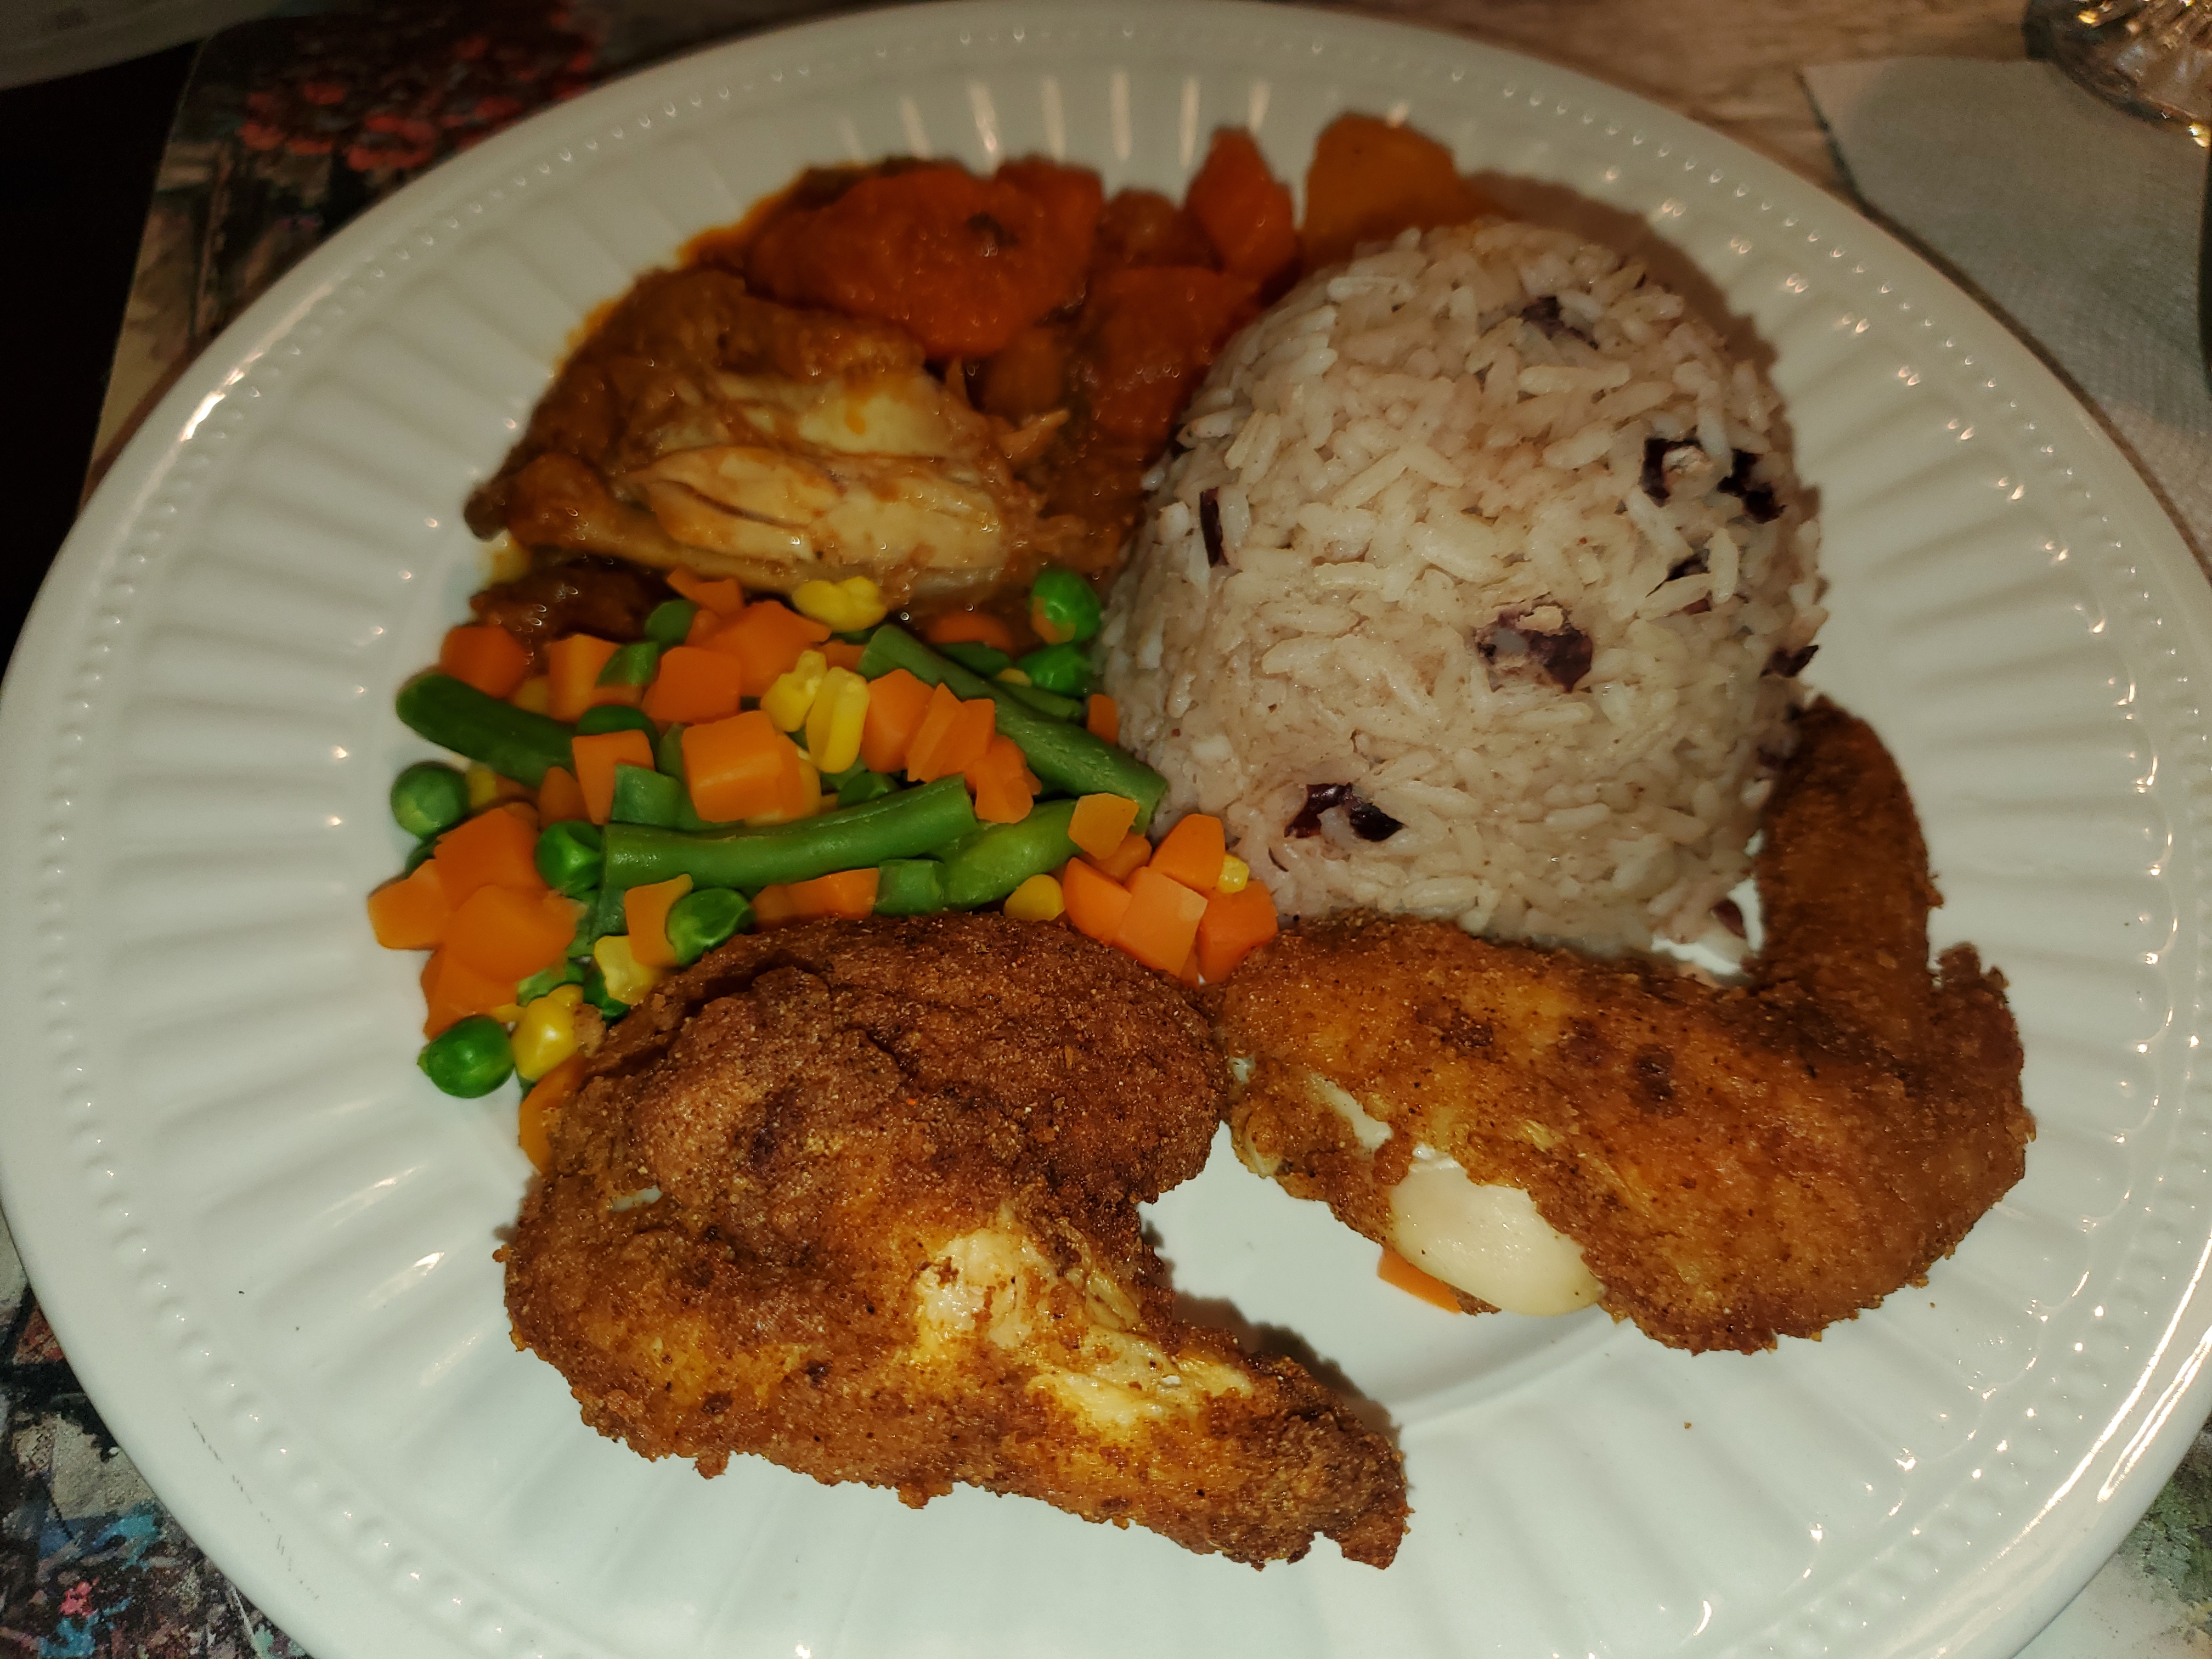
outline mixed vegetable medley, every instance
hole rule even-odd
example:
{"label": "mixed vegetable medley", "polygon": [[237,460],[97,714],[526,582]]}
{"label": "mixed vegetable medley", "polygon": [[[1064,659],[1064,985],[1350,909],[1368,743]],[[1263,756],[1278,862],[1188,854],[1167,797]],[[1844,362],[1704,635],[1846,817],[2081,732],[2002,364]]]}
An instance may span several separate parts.
{"label": "mixed vegetable medley", "polygon": [[427,952],[424,1071],[447,1093],[476,1097],[519,1074],[526,1085],[524,1146],[542,1164],[544,1118],[575,1085],[597,1022],[617,1020],[661,978],[740,932],[802,921],[997,907],[1016,919],[1076,928],[1189,984],[1220,979],[1278,927],[1268,893],[1226,849],[1219,819],[1188,815],[1155,845],[1146,836],[1165,783],[1116,744],[1114,702],[1088,691],[1099,602],[1084,578],[1056,567],[1041,573],[1029,593],[1029,629],[1045,644],[1016,659],[1013,629],[986,611],[949,612],[915,635],[896,624],[871,580],[805,583],[787,601],[679,571],[635,641],[568,633],[543,647],[544,672],[506,629],[468,623],[447,633],[438,666],[401,689],[397,712],[411,730],[471,763],[420,762],[402,770],[390,791],[393,817],[417,842],[403,874],[371,894],[368,911],[380,944]]}

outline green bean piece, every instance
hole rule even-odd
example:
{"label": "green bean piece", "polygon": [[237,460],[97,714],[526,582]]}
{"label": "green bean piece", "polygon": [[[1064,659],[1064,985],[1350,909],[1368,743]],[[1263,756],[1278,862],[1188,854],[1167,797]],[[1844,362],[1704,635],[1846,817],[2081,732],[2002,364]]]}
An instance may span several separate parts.
{"label": "green bean piece", "polygon": [[558,987],[566,984],[580,984],[585,975],[583,969],[575,962],[565,961],[555,967],[545,969],[521,981],[517,988],[515,1000],[518,1006],[526,1006]]}
{"label": "green bean piece", "polygon": [[1029,675],[1034,686],[1074,700],[1088,696],[1093,672],[1089,653],[1083,647],[1070,642],[1048,646],[1020,659],[1019,668]]}
{"label": "green bean piece", "polygon": [[1062,567],[1049,567],[1040,573],[1032,586],[1030,596],[1030,621],[1037,635],[1049,642],[1082,643],[1098,633],[1103,611],[1097,594],[1085,578]]}
{"label": "green bean piece", "polygon": [[659,641],[649,638],[623,645],[606,661],[595,683],[600,686],[643,686],[653,678],[663,647]]}
{"label": "green bean piece", "polygon": [[536,788],[550,767],[572,767],[570,741],[575,732],[568,725],[494,698],[450,676],[433,672],[416,676],[401,688],[394,705],[402,722],[430,742],[489,767],[495,773]]}
{"label": "green bean piece", "polygon": [[410,848],[403,865],[402,876],[410,874],[436,853],[437,837],[425,837]]}
{"label": "green bean piece", "polygon": [[941,866],[945,904],[954,909],[969,909],[1003,900],[1030,877],[1054,870],[1077,854],[1066,831],[1078,802],[1072,799],[1039,803],[1018,823],[989,825],[951,848]]}
{"label": "green bean piece", "polygon": [[430,838],[459,823],[469,814],[470,802],[466,778],[456,769],[436,761],[422,761],[404,768],[392,781],[389,793],[390,807],[395,821],[410,836]]}
{"label": "green bean piece", "polygon": [[679,965],[687,966],[751,924],[752,908],[744,896],[730,889],[702,888],[687,894],[670,908],[665,921],[665,933]]}
{"label": "green bean piece", "polygon": [[532,857],[538,873],[555,890],[572,898],[581,898],[599,884],[602,840],[599,829],[586,822],[563,820],[547,826],[538,836]]}
{"label": "green bean piece", "polygon": [[512,1074],[514,1068],[507,1032],[500,1022],[483,1014],[461,1019],[427,1043],[418,1056],[418,1066],[443,1093],[473,1099],[491,1092]]}
{"label": "green bean piece", "polygon": [[964,835],[976,823],[964,781],[950,776],[868,803],[769,828],[698,835],[641,825],[610,824],[606,830],[605,879],[610,885],[642,885],[689,873],[697,887],[729,887],[753,892],[769,884],[795,882],[923,854]]}
{"label": "green bean piece", "polygon": [[659,770],[680,781],[685,780],[686,775],[683,757],[682,738],[686,727],[683,723],[672,724],[661,732],[655,744],[655,763]]}
{"label": "green bean piece", "polygon": [[588,921],[592,930],[591,941],[593,945],[601,937],[626,934],[628,930],[625,895],[629,883],[617,883],[609,879],[598,891]]}
{"label": "green bean piece", "polygon": [[1085,712],[1084,702],[1033,684],[1024,685],[999,682],[1016,699],[1051,719],[1062,721],[1077,720]]}
{"label": "green bean piece", "polygon": [[945,656],[986,678],[993,678],[1012,663],[1013,659],[1006,652],[978,641],[960,641],[935,647]]}
{"label": "green bean piece", "polygon": [[945,659],[895,625],[879,626],[863,654],[860,672],[871,679],[902,667],[928,684],[944,684],[962,700],[989,696],[998,703],[997,730],[1021,748],[1030,769],[1048,789],[1072,796],[1098,793],[1122,794],[1139,802],[1138,830],[1146,829],[1166,788],[1165,778],[1125,751],[1102,741],[1081,726],[1051,719],[1029,705],[1018,688],[981,678]]}
{"label": "green bean piece", "polygon": [[836,792],[840,807],[851,807],[884,798],[896,792],[899,787],[897,781],[887,775],[862,769],[846,776],[844,781],[836,786]]}
{"label": "green bean piece", "polygon": [[680,598],[665,601],[656,606],[646,617],[643,630],[646,640],[669,648],[684,644],[699,609],[696,603]]}
{"label": "green bean piece", "polygon": [[933,859],[889,860],[878,866],[878,884],[875,914],[897,916],[934,914],[945,908],[942,884],[942,866]]}
{"label": "green bean piece", "polygon": [[615,767],[615,782],[610,816],[611,822],[678,828],[686,793],[685,784],[659,771],[620,762]]}
{"label": "green bean piece", "polygon": [[597,934],[596,930],[599,911],[599,890],[595,889],[575,896],[582,908],[565,956],[580,974],[590,966]]}
{"label": "green bean piece", "polygon": [[583,1000],[599,1009],[604,1018],[610,1022],[620,1019],[629,1012],[630,1006],[616,999],[608,992],[603,971],[595,965],[586,973],[581,983]]}
{"label": "green bean piece", "polygon": [[599,735],[623,730],[641,731],[651,739],[657,738],[658,726],[639,708],[620,704],[600,704],[586,710],[576,724],[576,735]]}

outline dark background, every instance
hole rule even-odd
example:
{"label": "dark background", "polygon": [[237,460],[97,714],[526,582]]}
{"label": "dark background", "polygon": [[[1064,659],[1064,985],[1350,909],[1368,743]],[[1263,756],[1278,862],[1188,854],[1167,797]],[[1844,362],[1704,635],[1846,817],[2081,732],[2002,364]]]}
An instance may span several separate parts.
{"label": "dark background", "polygon": [[76,514],[155,177],[175,106],[197,48],[188,45],[98,70],[0,92],[0,150],[10,272],[5,280],[10,318],[12,394],[7,398],[4,454],[14,528],[0,561],[0,657],[10,652],[38,586]]}

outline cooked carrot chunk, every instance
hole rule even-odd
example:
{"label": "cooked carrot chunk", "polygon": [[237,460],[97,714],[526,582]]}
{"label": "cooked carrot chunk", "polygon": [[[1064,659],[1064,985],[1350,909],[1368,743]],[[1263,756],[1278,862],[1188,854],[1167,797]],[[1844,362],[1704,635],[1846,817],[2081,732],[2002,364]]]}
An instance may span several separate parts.
{"label": "cooked carrot chunk", "polygon": [[879,870],[871,867],[836,872],[807,881],[790,884],[787,890],[795,920],[863,919],[872,913],[880,878]]}
{"label": "cooked carrot chunk", "polygon": [[534,892],[502,886],[477,887],[454,911],[447,927],[442,951],[492,978],[512,983],[560,962],[574,933],[577,911],[574,902],[543,890]]}
{"label": "cooked carrot chunk", "polygon": [[995,615],[983,611],[969,610],[944,613],[931,620],[923,629],[923,636],[929,644],[940,645],[977,642],[1013,654],[1018,649],[1018,643],[1010,625]]}
{"label": "cooked carrot chunk", "polygon": [[1223,872],[1225,852],[1224,829],[1219,818],[1203,813],[1190,813],[1179,821],[1158,846],[1150,860],[1151,869],[1173,878],[1200,894],[1212,893],[1218,886]]}
{"label": "cooked carrot chunk", "polygon": [[1377,1276],[1385,1282],[1450,1313],[1463,1311],[1451,1287],[1410,1262],[1389,1246],[1384,1246],[1376,1268]]}
{"label": "cooked carrot chunk", "polygon": [[1130,882],[1131,903],[1112,941],[1115,945],[1146,964],[1166,974],[1178,974],[1191,954],[1206,900],[1183,884],[1148,866],[1137,872]]}
{"label": "cooked carrot chunk", "polygon": [[1304,267],[1308,272],[1350,257],[1358,244],[1388,240],[1407,228],[1460,223],[1497,209],[1462,179],[1449,149],[1413,129],[1362,114],[1341,115],[1319,136],[1307,175],[1304,222],[1301,234]]}
{"label": "cooked carrot chunk", "polygon": [[568,768],[550,767],[539,786],[537,799],[541,824],[588,818],[589,809],[575,777]]}
{"label": "cooked carrot chunk", "polygon": [[586,1056],[578,1052],[558,1063],[535,1083],[520,1103],[518,1113],[518,1139],[522,1150],[539,1172],[549,1170],[551,1161],[550,1138],[553,1119],[574,1094],[581,1079]]}
{"label": "cooked carrot chunk", "polygon": [[932,701],[933,689],[904,669],[895,669],[871,681],[869,702],[863,726],[860,758],[871,771],[893,775],[903,770],[910,744]]}
{"label": "cooked carrot chunk", "polygon": [[654,678],[644,690],[643,711],[659,724],[698,724],[724,719],[738,712],[744,674],[743,659],[727,653],[687,645],[672,647],[661,654]]}
{"label": "cooked carrot chunk", "polygon": [[550,714],[558,720],[574,721],[592,707],[611,703],[635,706],[641,701],[641,688],[633,685],[599,685],[598,678],[620,647],[615,642],[587,635],[568,635],[546,646]]}
{"label": "cooked carrot chunk", "polygon": [[1132,831],[1108,854],[1102,858],[1085,854],[1084,857],[1116,883],[1126,883],[1133,873],[1150,861],[1153,850],[1152,843],[1144,835]]}
{"label": "cooked carrot chunk", "polygon": [[367,904],[373,931],[380,945],[390,950],[433,950],[440,945],[452,909],[435,859],[430,859],[406,876],[386,883],[371,893]]}
{"label": "cooked carrot chunk", "polygon": [[422,977],[427,1009],[423,1036],[433,1038],[463,1018],[477,1014],[489,1014],[512,1003],[517,988],[515,981],[495,979],[444,949],[431,956]]}
{"label": "cooked carrot chunk", "polygon": [[514,807],[498,806],[476,815],[440,837],[434,859],[448,901],[457,908],[477,888],[489,884],[534,891],[545,886],[534,865],[536,827]]}
{"label": "cooked carrot chunk", "polygon": [[706,611],[719,613],[725,620],[738,614],[744,607],[744,594],[738,583],[733,579],[708,580],[686,569],[678,569],[666,574],[668,586]]}
{"label": "cooked carrot chunk", "polygon": [[1105,793],[1080,797],[1071,817],[1067,836],[1082,852],[1099,859],[1110,858],[1119,850],[1133,823],[1139,804],[1127,797]]}
{"label": "cooked carrot chunk", "polygon": [[1299,250],[1292,199],[1288,188],[1274,177],[1249,131],[1226,127],[1216,131],[1206,160],[1186,192],[1187,210],[1204,229],[1228,272],[1265,283],[1296,262]]}
{"label": "cooked carrot chunk", "polygon": [[815,801],[805,798],[805,769],[797,748],[762,711],[754,708],[719,721],[686,727],[681,743],[694,808],[702,818],[716,822],[750,821],[772,814],[804,817],[811,813]]}
{"label": "cooked carrot chunk", "polygon": [[1028,771],[1023,750],[1012,740],[1001,735],[993,735],[982,757],[963,769],[974,794],[975,815],[985,823],[1017,823],[1028,815],[1036,793],[1036,781]]}
{"label": "cooked carrot chunk", "polygon": [[529,653],[504,628],[486,624],[471,624],[454,627],[445,636],[438,661],[441,671],[491,696],[505,701],[514,695],[528,675]]}
{"label": "cooked carrot chunk", "polygon": [[1273,900],[1265,886],[1255,882],[1233,893],[1216,892],[1207,896],[1197,934],[1199,964],[1206,981],[1215,984],[1228,977],[1247,953],[1276,936],[1279,927]]}
{"label": "cooked carrot chunk", "polygon": [[602,825],[608,821],[613,804],[617,765],[626,763],[653,770],[655,763],[652,740],[642,732],[627,728],[609,732],[574,737],[571,745],[576,766],[577,780],[591,822]]}
{"label": "cooked carrot chunk", "polygon": [[680,874],[665,881],[628,888],[623,894],[625,927],[635,962],[645,967],[672,969],[679,963],[666,933],[667,914],[676,902],[692,890],[692,879],[689,874]]}
{"label": "cooked carrot chunk", "polygon": [[746,606],[743,612],[702,641],[706,649],[725,652],[738,658],[744,665],[743,696],[757,698],[765,695],[776,680],[796,664],[801,653],[829,639],[830,630],[824,624],[805,617],[778,601],[761,600]]}
{"label": "cooked carrot chunk", "polygon": [[1093,694],[1087,699],[1085,726],[1091,734],[1109,744],[1119,744],[1119,706],[1113,697],[1102,694]]}
{"label": "cooked carrot chunk", "polygon": [[1103,943],[1112,944],[1132,904],[1132,896],[1127,888],[1081,860],[1071,860],[1061,872],[1062,896],[1067,919],[1078,930]]}

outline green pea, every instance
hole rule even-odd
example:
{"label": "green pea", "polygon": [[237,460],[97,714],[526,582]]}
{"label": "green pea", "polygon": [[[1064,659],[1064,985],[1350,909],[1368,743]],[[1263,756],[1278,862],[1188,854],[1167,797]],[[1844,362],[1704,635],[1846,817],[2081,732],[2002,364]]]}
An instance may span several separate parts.
{"label": "green pea", "polygon": [[1088,651],[1073,642],[1048,646],[1021,659],[1018,665],[1035,687],[1073,699],[1088,696],[1093,672]]}
{"label": "green pea", "polygon": [[418,1066],[443,1093],[472,1099],[490,1092],[506,1080],[514,1070],[507,1032],[498,1021],[482,1014],[460,1020],[426,1044],[418,1057]]}
{"label": "green pea", "polygon": [[604,1018],[609,1021],[619,1019],[629,1012],[629,1006],[612,997],[608,992],[603,972],[595,964],[586,974],[582,982],[582,999],[599,1009]]}
{"label": "green pea", "polygon": [[640,708],[617,704],[601,704],[586,710],[576,725],[577,735],[598,735],[623,730],[642,731],[649,738],[656,737],[658,727]]}
{"label": "green pea", "polygon": [[555,967],[544,969],[520,982],[518,987],[515,1000],[518,1006],[526,1006],[562,984],[580,984],[585,976],[582,969],[575,963],[565,961]]}
{"label": "green pea", "polygon": [[675,647],[685,643],[699,609],[696,604],[687,599],[678,599],[660,603],[647,616],[643,630],[646,640],[665,647]]}
{"label": "green pea", "polygon": [[468,815],[470,804],[466,777],[453,767],[434,761],[422,761],[404,769],[392,784],[389,796],[392,815],[404,830],[418,837],[432,837],[458,824]]}
{"label": "green pea", "polygon": [[659,641],[650,638],[621,646],[604,665],[595,683],[601,686],[642,686],[653,678],[663,646]]}
{"label": "green pea", "polygon": [[1098,597],[1087,580],[1070,569],[1054,566],[1042,571],[1032,586],[1030,596],[1030,622],[1040,636],[1052,642],[1081,643],[1097,634],[1101,624],[1102,609]]}
{"label": "green pea", "polygon": [[697,889],[678,900],[669,909],[665,921],[666,939],[679,964],[687,966],[748,926],[753,918],[751,907],[743,896],[730,889]]}
{"label": "green pea", "polygon": [[988,678],[994,677],[1013,661],[1009,654],[994,647],[976,641],[963,641],[936,647],[942,655]]}
{"label": "green pea", "polygon": [[602,854],[602,836],[597,828],[584,821],[563,820],[547,826],[538,836],[534,851],[534,862],[540,876],[556,890],[572,898],[580,898],[599,884]]}
{"label": "green pea", "polygon": [[410,850],[403,866],[403,875],[411,873],[436,853],[437,837],[428,836]]}
{"label": "green pea", "polygon": [[862,769],[848,775],[836,786],[836,798],[841,807],[854,806],[890,795],[896,791],[899,787],[896,781],[887,775]]}

